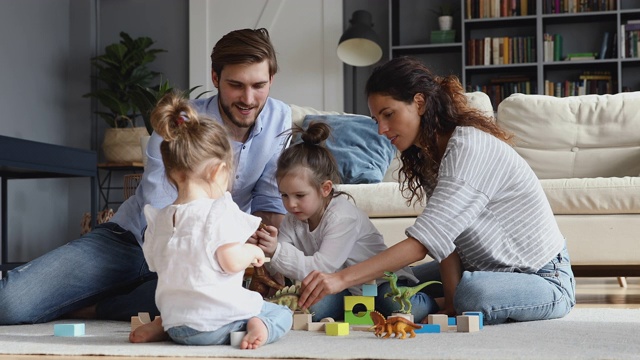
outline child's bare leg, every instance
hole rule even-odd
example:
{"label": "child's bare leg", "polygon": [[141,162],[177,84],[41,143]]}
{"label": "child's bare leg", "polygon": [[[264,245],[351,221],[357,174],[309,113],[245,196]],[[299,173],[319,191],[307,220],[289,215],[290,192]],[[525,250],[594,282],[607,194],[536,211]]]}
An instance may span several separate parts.
{"label": "child's bare leg", "polygon": [[241,349],[257,349],[267,341],[268,337],[268,330],[265,324],[259,318],[255,317],[248,320],[247,327],[247,333],[243,339],[240,346]]}
{"label": "child's bare leg", "polygon": [[129,341],[133,343],[156,342],[163,341],[169,338],[162,325],[162,320],[160,316],[158,316],[151,322],[140,326],[130,333],[129,337]]}

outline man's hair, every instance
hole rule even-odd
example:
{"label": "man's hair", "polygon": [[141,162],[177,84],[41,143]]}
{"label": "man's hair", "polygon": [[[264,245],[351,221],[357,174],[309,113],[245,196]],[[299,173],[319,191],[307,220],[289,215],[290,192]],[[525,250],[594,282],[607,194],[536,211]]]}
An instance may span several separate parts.
{"label": "man's hair", "polygon": [[275,51],[269,36],[268,30],[264,28],[258,29],[244,29],[232,31],[222,37],[215,45],[211,54],[211,62],[213,71],[220,76],[225,65],[240,64],[253,64],[260,63],[267,60],[269,65],[269,72],[270,76],[274,76],[278,69]]}

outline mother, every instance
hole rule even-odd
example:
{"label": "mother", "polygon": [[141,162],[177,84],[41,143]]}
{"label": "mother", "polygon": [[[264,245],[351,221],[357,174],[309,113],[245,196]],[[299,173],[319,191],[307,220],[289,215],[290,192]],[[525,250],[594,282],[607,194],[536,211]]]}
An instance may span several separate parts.
{"label": "mother", "polygon": [[557,318],[565,316],[575,304],[575,283],[564,238],[555,221],[549,204],[536,176],[528,165],[509,145],[510,135],[501,130],[492,120],[467,104],[462,86],[455,76],[440,77],[435,75],[417,59],[403,57],[392,60],[374,70],[366,85],[369,109],[381,135],[386,136],[401,153],[401,186],[409,202],[428,200],[425,209],[412,226],[406,229],[406,239],[372,258],[333,274],[313,272],[304,279],[300,305],[305,307],[311,306],[324,296],[381,277],[385,270],[397,270],[429,255],[436,261],[413,268],[420,280],[442,280],[444,293],[444,304],[440,312],[451,316],[466,311],[482,311],[487,324]]}

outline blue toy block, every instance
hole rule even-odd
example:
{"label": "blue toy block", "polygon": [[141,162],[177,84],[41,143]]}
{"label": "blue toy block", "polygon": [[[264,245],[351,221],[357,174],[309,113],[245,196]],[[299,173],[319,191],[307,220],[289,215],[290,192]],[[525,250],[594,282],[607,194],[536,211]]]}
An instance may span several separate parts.
{"label": "blue toy block", "polygon": [[81,336],[85,335],[85,323],[79,324],[54,324],[54,336],[69,337],[77,336]]}
{"label": "blue toy block", "polygon": [[448,325],[451,326],[455,326],[457,325],[456,320],[457,322],[456,317],[449,317],[448,320]]}
{"label": "blue toy block", "polygon": [[484,317],[482,312],[474,311],[467,311],[462,314],[463,315],[474,316],[478,316],[479,318],[479,329],[483,329],[483,319]]}
{"label": "blue toy block", "polygon": [[439,324],[421,324],[423,328],[419,329],[414,329],[415,333],[440,333],[441,329]]}
{"label": "blue toy block", "polygon": [[375,284],[363,284],[362,287],[362,295],[365,296],[377,296],[377,285]]}

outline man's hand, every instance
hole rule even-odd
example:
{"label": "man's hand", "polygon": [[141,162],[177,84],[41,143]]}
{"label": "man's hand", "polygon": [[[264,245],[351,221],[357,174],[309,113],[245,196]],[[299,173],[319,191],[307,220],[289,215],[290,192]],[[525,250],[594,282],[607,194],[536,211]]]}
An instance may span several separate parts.
{"label": "man's hand", "polygon": [[278,231],[276,227],[272,226],[264,225],[259,228],[254,234],[257,240],[256,245],[263,250],[266,255],[272,257],[277,248],[277,239]]}
{"label": "man's hand", "polygon": [[331,274],[325,273],[315,270],[310,273],[302,282],[301,287],[301,293],[297,304],[303,309],[307,309],[321,300],[325,296],[331,294],[335,294],[345,289],[341,286],[341,281],[337,273]]}

